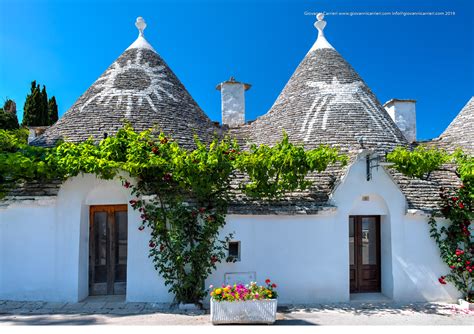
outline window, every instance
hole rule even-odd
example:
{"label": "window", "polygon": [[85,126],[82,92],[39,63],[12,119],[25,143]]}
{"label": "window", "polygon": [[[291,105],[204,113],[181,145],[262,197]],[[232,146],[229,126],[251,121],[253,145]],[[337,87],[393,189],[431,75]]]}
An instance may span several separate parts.
{"label": "window", "polygon": [[228,255],[227,262],[235,262],[240,261],[240,241],[233,241],[228,243]]}

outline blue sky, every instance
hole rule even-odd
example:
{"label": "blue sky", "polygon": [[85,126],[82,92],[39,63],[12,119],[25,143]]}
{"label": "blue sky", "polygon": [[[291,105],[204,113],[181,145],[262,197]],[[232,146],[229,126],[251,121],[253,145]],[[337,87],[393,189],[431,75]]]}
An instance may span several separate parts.
{"label": "blue sky", "polygon": [[[220,120],[220,95],[214,86],[234,75],[237,80],[251,83],[252,87],[247,93],[247,120],[253,119],[267,112],[299,63],[315,41],[317,32],[313,26],[315,18],[304,12],[417,12],[419,15],[327,15],[326,37],[368,84],[382,103],[392,98],[408,98],[417,100],[418,139],[437,137],[447,126],[474,93],[474,7],[471,0],[402,1],[392,0],[323,0],[254,0],[136,1],[0,0],[0,102],[8,97],[16,100],[21,118],[24,101],[32,80],[46,85],[49,95],[56,95],[61,116],[75,101],[138,36],[134,23],[137,16],[143,16],[148,25],[144,35],[170,66],[205,112],[214,120]],[[446,15],[427,15],[428,12],[447,12]]]}

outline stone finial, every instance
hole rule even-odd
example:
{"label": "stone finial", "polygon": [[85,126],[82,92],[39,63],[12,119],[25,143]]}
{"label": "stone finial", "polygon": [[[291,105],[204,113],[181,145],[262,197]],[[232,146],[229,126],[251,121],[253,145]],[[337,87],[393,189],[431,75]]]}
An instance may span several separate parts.
{"label": "stone finial", "polygon": [[318,37],[312,48],[309,51],[309,53],[317,49],[322,49],[326,48],[330,49],[334,49],[332,46],[326,39],[323,31],[327,23],[324,19],[324,13],[318,13],[316,17],[317,21],[313,24],[318,31]]}
{"label": "stone finial", "polygon": [[137,17],[135,24],[135,25],[139,31],[139,36],[143,36],[144,35],[143,33],[147,25],[142,17]]}
{"label": "stone finial", "polygon": [[315,28],[317,29],[320,36],[324,36],[324,35],[323,31],[327,23],[328,22],[324,21],[324,13],[318,13],[317,16],[317,20],[314,24]]}

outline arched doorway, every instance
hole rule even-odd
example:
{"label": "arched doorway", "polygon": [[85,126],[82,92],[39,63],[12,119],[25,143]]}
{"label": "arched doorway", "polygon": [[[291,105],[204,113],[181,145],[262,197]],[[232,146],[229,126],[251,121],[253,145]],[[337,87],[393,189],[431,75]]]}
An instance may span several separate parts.
{"label": "arched doorway", "polygon": [[127,205],[91,205],[90,210],[89,259],[89,295],[126,295],[127,267],[128,226],[127,219]]}
{"label": "arched doorway", "polygon": [[380,216],[366,216],[349,216],[349,243],[350,265],[350,293],[371,292],[381,292],[381,280],[380,225]]}

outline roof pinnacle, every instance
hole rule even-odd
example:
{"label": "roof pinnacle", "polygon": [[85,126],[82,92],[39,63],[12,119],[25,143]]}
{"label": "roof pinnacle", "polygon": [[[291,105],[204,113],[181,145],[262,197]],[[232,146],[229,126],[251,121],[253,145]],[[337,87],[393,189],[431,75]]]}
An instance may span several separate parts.
{"label": "roof pinnacle", "polygon": [[153,48],[146,40],[144,37],[144,31],[147,26],[144,19],[141,17],[137,17],[135,24],[136,28],[139,30],[139,34],[137,40],[136,38],[135,42],[130,45],[127,49],[140,48],[148,49],[154,52],[156,52]]}
{"label": "roof pinnacle", "polygon": [[326,39],[323,31],[327,23],[324,19],[324,13],[318,13],[316,17],[317,17],[317,21],[313,24],[318,31],[318,37],[312,48],[311,48],[309,52],[311,52],[317,49],[321,49],[325,48],[330,49],[334,49],[332,46]]}
{"label": "roof pinnacle", "polygon": [[324,13],[318,13],[317,16],[317,20],[314,24],[315,27],[318,31],[318,36],[324,36],[324,32],[323,31],[327,23],[327,22],[323,20],[324,18]]}
{"label": "roof pinnacle", "polygon": [[147,25],[142,17],[137,17],[135,24],[135,25],[139,31],[139,36],[144,36],[143,32],[145,29]]}

